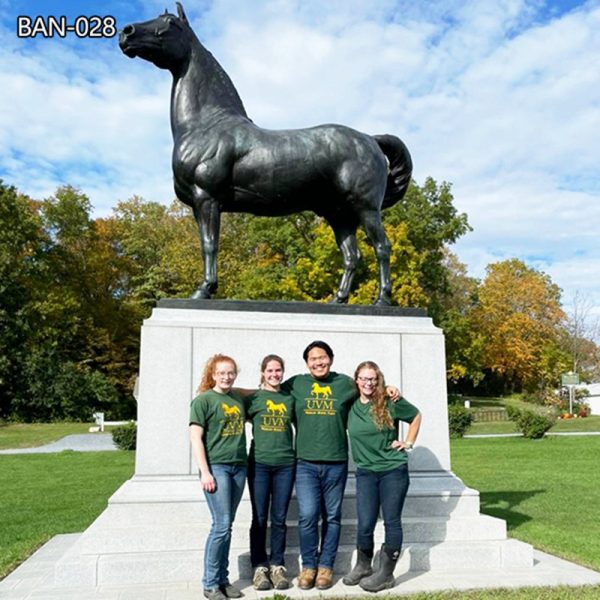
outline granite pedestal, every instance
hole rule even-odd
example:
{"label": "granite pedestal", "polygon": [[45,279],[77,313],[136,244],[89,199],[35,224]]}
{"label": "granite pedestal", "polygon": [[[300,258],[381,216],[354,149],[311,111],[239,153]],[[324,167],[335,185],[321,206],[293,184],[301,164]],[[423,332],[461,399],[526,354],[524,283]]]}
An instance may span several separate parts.
{"label": "granite pedestal", "polygon": [[[205,361],[217,351],[236,358],[240,371],[236,385],[256,388],[259,378],[259,363],[264,354],[275,353],[284,357],[288,376],[307,370],[301,356],[303,348],[314,339],[326,340],[336,352],[332,370],[352,374],[358,362],[369,359],[379,364],[389,384],[399,386],[404,396],[423,412],[423,424],[418,443],[410,458],[411,483],[404,512],[405,548],[395,574],[410,571],[440,571],[528,568],[533,565],[532,546],[507,538],[505,521],[479,514],[479,492],[466,487],[451,471],[447,419],[444,340],[442,331],[417,309],[256,302],[163,300],[143,324],[138,393],[138,434],[135,475],[110,498],[107,508],[60,560],[55,569],[56,585],[92,586],[131,583],[198,581],[201,576],[204,542],[210,527],[210,518],[191,453],[188,434],[188,413]],[[248,545],[251,510],[247,488],[235,521],[231,551],[231,580],[251,578]],[[344,500],[342,538],[334,571],[342,575],[349,569],[354,551],[356,526],[355,481],[351,473]],[[293,574],[298,573],[297,506],[294,497],[288,517],[287,568]],[[378,523],[376,544],[383,540],[382,526]]]}

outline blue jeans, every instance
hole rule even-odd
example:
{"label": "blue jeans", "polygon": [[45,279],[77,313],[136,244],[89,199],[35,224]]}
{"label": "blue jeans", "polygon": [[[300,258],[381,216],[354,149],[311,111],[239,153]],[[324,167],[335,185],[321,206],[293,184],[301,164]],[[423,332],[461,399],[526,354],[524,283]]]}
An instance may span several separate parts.
{"label": "blue jeans", "polygon": [[[284,565],[284,558],[286,543],[286,519],[294,481],[295,471],[295,465],[268,465],[250,461],[248,471],[248,478],[252,509],[252,521],[250,531],[250,547],[252,567]],[[269,505],[271,522],[270,563],[267,558],[266,547],[266,539],[269,510]]]}
{"label": "blue jeans", "polygon": [[382,472],[376,472],[358,468],[356,472],[356,501],[358,522],[357,537],[357,547],[363,550],[372,551],[374,547],[374,531],[380,509],[383,514],[386,547],[392,550],[401,550],[403,538],[401,515],[409,484],[408,466],[404,464],[396,468]]}
{"label": "blue jeans", "polygon": [[[298,460],[296,470],[296,491],[299,513],[299,539],[303,568],[333,567],[340,539],[342,503],[348,470],[347,462],[337,462],[323,463]],[[321,546],[319,550],[319,539],[318,524],[322,515]]]}
{"label": "blue jeans", "polygon": [[220,586],[228,583],[229,550],[230,550],[232,526],[238,506],[242,496],[246,478],[247,466],[228,464],[211,464],[211,471],[216,483],[216,489],[213,493],[204,492],[205,496],[212,518],[212,523],[210,531],[205,543],[203,585],[204,589],[214,590]]}

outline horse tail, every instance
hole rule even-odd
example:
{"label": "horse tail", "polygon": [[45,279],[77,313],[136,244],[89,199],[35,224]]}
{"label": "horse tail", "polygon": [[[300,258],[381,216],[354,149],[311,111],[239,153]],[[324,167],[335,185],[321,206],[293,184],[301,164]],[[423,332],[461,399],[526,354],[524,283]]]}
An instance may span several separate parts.
{"label": "horse tail", "polygon": [[373,137],[388,160],[389,166],[386,190],[382,206],[382,208],[388,208],[392,206],[402,199],[406,193],[411,180],[412,170],[413,166],[410,154],[405,144],[398,137],[391,135],[375,135]]}

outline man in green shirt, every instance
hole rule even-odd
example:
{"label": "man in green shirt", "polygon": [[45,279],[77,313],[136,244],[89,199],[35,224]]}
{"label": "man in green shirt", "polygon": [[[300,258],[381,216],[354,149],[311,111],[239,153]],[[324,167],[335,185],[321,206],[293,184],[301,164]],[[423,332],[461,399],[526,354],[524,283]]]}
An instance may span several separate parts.
{"label": "man in green shirt", "polygon": [[[353,380],[348,376],[331,371],[333,352],[330,346],[322,341],[314,341],[306,347],[303,354],[309,373],[291,377],[282,386],[282,390],[291,394],[294,399],[297,429],[296,448],[297,463],[296,470],[296,492],[299,509],[299,535],[302,560],[302,571],[298,579],[298,586],[303,589],[310,589],[316,584],[317,589],[327,589],[333,585],[333,567],[340,539],[342,502],[348,471],[348,446],[346,432],[348,412],[357,395]],[[324,533],[320,549],[318,524],[321,513],[323,520],[322,527]]]}

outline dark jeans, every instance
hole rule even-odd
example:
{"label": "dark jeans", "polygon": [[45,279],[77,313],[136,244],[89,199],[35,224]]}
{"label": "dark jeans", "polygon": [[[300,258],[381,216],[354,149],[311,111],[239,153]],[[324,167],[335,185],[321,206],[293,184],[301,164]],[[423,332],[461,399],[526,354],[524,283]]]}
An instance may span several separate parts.
{"label": "dark jeans", "polygon": [[[284,558],[286,543],[286,519],[295,477],[295,465],[268,465],[251,461],[248,468],[248,478],[252,510],[252,521],[250,531],[250,547],[252,567],[284,565]],[[270,563],[267,558],[266,547],[266,538],[269,510],[270,505],[271,534],[270,545]]]}
{"label": "dark jeans", "polygon": [[212,525],[205,544],[203,585],[204,589],[215,589],[228,583],[229,552],[231,541],[232,526],[238,506],[242,497],[247,471],[246,466],[226,464],[211,464],[211,471],[216,483],[216,490],[211,493],[203,491],[212,517]]}
{"label": "dark jeans", "polygon": [[[342,503],[348,470],[347,462],[320,463],[298,460],[296,470],[296,492],[299,514],[299,537],[303,568],[333,567],[340,539]],[[319,551],[318,522],[322,514],[321,547]]]}
{"label": "dark jeans", "polygon": [[356,469],[356,491],[358,524],[357,537],[357,548],[370,551],[374,549],[374,531],[380,508],[383,514],[386,546],[393,550],[401,550],[403,538],[401,515],[409,484],[408,466],[404,464],[394,469],[382,472],[375,472],[360,468]]}

